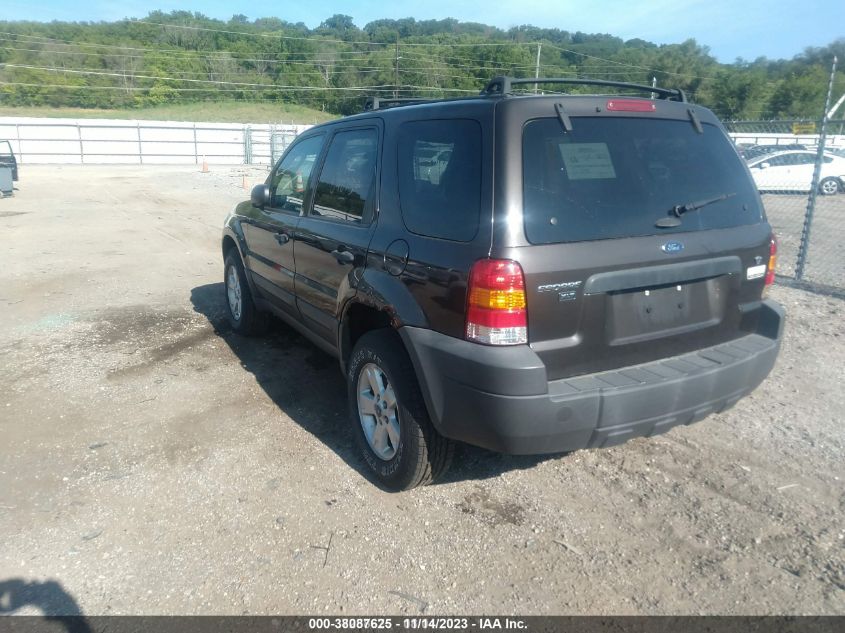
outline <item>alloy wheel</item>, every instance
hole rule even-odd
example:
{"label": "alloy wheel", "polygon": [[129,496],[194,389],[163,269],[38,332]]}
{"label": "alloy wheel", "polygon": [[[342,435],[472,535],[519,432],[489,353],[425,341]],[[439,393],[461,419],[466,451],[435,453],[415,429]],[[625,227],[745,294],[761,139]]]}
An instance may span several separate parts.
{"label": "alloy wheel", "polygon": [[400,440],[400,426],[397,399],[393,388],[386,375],[376,364],[368,363],[360,371],[357,383],[357,405],[360,422],[368,444],[377,457],[385,461],[391,460],[396,454]]}

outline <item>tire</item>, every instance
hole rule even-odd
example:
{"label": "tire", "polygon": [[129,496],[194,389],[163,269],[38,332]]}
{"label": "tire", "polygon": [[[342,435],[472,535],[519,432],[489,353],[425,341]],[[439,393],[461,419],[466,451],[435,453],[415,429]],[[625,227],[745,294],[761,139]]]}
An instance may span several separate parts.
{"label": "tire", "polygon": [[829,177],[822,180],[819,184],[819,192],[823,195],[834,195],[838,193],[842,190],[842,185],[837,178]]}
{"label": "tire", "polygon": [[[246,336],[253,336],[265,333],[268,325],[268,315],[260,311],[256,308],[239,254],[235,249],[231,249],[226,256],[224,266],[224,298],[227,307],[226,312],[230,325],[235,332]],[[234,301],[236,294],[240,302]]]}
{"label": "tire", "polygon": [[454,452],[454,443],[437,432],[432,424],[421,393],[414,369],[398,335],[393,330],[376,330],[363,335],[356,344],[351,355],[347,375],[350,418],[358,447],[371,473],[384,488],[393,491],[407,490],[431,483],[446,472]]}

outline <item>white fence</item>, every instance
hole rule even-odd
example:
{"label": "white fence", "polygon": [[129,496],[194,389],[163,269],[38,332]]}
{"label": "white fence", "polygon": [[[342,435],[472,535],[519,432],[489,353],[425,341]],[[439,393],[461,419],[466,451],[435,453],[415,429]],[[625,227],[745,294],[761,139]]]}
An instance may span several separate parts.
{"label": "white fence", "polygon": [[9,140],[19,162],[25,164],[194,164],[204,161],[217,164],[272,164],[295,137],[310,126],[285,124],[243,124],[93,119],[69,119],[0,117],[0,140]]}
{"label": "white fence", "polygon": [[[737,145],[792,145],[796,144],[803,145],[808,148],[817,148],[819,141],[819,134],[799,134],[767,132],[730,132],[729,134]],[[845,148],[845,134],[834,134],[828,133],[826,137],[826,149]]]}

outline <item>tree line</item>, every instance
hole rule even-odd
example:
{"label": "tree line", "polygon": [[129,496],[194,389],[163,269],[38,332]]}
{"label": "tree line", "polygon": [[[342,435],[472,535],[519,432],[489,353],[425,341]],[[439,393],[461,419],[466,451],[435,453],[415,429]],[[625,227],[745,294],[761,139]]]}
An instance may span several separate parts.
{"label": "tree line", "polygon": [[[822,113],[832,58],[845,59],[845,37],[819,48],[809,48],[790,60],[760,58],[720,64],[705,46],[691,39],[679,44],[658,45],[641,39],[624,40],[614,36],[523,26],[505,29],[454,20],[376,20],[359,29],[348,15],[334,15],[314,29],[275,18],[250,19],[238,14],[226,22],[186,11],[153,12],[144,18],[109,22],[0,22],[0,104],[8,106],[38,106],[99,108],[134,107],[205,100],[278,101],[295,103],[340,114],[359,111],[365,95],[445,97],[475,94],[494,75],[533,77],[538,58],[541,77],[588,77],[684,89],[694,102],[710,107],[722,118],[735,120],[818,119]],[[845,90],[845,73],[837,71],[835,96]]]}

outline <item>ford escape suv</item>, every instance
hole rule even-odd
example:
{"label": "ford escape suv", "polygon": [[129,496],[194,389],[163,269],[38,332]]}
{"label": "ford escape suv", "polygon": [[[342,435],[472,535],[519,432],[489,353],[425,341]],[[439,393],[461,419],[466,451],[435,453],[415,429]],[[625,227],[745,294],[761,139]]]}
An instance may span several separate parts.
{"label": "ford escape suv", "polygon": [[350,418],[362,455],[377,481],[388,489],[405,489],[434,480],[448,468],[455,440],[513,454],[553,453],[608,446],[694,422],[731,406],[768,376],[778,353],[784,320],[782,308],[764,296],[774,277],[776,244],[750,173],[719,122],[710,110],[688,103],[682,91],[594,80],[539,79],[554,90],[575,83],[613,94],[519,94],[519,87],[537,81],[498,77],[476,97],[436,101],[370,100],[363,113],[313,127],[297,137],[262,184],[226,218],[222,241],[226,298],[233,330],[245,334],[261,333],[271,312],[338,359],[347,379]]}

